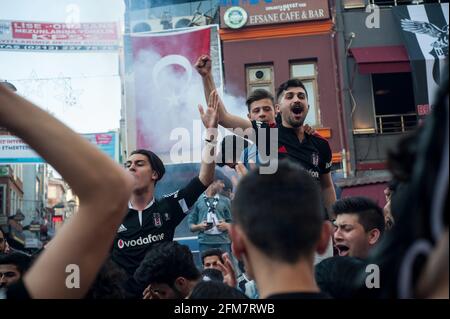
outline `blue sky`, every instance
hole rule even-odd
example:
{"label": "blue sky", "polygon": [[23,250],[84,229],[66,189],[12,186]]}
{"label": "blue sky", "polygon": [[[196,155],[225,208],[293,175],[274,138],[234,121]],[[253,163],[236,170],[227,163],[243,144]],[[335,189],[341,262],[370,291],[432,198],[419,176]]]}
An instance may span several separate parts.
{"label": "blue sky", "polygon": [[[5,79],[15,84],[18,89],[19,93],[53,114],[79,133],[87,133],[102,132],[119,128],[121,102],[118,53],[61,53],[0,51],[0,78]],[[122,0],[0,0],[0,20],[15,20],[45,22],[64,22],[79,18],[79,22],[118,22],[122,24],[125,7]]]}

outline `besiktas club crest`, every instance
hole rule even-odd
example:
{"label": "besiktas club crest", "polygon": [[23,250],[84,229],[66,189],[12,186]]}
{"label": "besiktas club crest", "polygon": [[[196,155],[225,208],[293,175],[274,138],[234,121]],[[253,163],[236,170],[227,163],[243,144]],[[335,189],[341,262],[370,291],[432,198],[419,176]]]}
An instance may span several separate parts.
{"label": "besiktas club crest", "polygon": [[154,226],[156,227],[160,227],[162,226],[162,222],[161,217],[159,213],[154,213],[153,216]]}

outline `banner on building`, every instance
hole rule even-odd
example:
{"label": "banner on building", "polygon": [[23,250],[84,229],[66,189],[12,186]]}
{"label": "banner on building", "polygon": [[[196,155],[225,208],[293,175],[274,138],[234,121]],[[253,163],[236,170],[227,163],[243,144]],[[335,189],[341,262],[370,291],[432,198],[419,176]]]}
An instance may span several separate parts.
{"label": "banner on building", "polygon": [[446,69],[448,73],[448,66],[445,66],[445,59],[448,59],[448,41],[449,19],[449,3],[431,4],[421,5],[399,6],[393,8],[395,15],[404,38],[413,71],[414,86],[418,111],[432,107],[436,93],[441,81],[441,74]]}
{"label": "banner on building", "polygon": [[235,0],[222,0],[220,9],[221,23],[221,28],[225,28],[238,29],[244,27],[289,23],[323,20],[330,19],[330,13],[328,0],[305,0],[301,1],[283,0],[268,1],[266,0],[241,1]]}
{"label": "banner on building", "polygon": [[119,138],[117,132],[108,132],[104,133],[83,134],[82,136],[95,145],[112,159],[117,162],[119,162]]}
{"label": "banner on building", "polygon": [[[18,137],[7,135],[0,135],[0,164],[36,164],[45,163],[45,161],[29,146]],[[107,132],[106,133],[84,134],[81,135],[95,145],[115,161],[119,162],[119,149],[118,132]],[[69,145],[64,147],[70,147]]]}
{"label": "banner on building", "polygon": [[57,52],[78,51],[117,51],[119,46],[119,33],[118,24],[114,22],[100,23],[78,23],[74,24],[20,21],[0,20],[0,50],[19,51],[53,51]]}
{"label": "banner on building", "polygon": [[0,164],[9,164],[32,163],[44,163],[44,160],[35,152],[24,142],[20,139],[14,136],[4,135],[0,135]]}
{"label": "banner on building", "polygon": [[[194,65],[199,56],[204,54],[211,55],[212,50],[211,30],[214,26],[185,29],[181,31],[157,33],[135,34],[131,35],[133,54],[136,130],[136,142],[137,148],[150,149],[159,155],[165,163],[196,162],[201,158],[194,158],[195,150],[199,148],[202,126],[198,109],[199,104],[205,105],[202,80],[196,71]],[[170,156],[171,151],[177,144],[181,153],[177,158]],[[213,64],[220,65],[220,61],[214,61]],[[216,59],[220,59],[220,54],[216,54]],[[215,45],[219,46],[219,41],[215,41]],[[221,83],[216,83],[219,88]],[[218,48],[214,51],[220,52]]]}

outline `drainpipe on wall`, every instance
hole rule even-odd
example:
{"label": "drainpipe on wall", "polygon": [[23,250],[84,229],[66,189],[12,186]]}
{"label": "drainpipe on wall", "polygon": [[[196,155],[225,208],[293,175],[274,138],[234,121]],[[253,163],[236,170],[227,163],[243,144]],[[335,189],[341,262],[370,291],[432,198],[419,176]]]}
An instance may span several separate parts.
{"label": "drainpipe on wall", "polygon": [[[341,152],[342,158],[344,178],[355,175],[353,161],[350,156],[354,156],[353,137],[348,129],[344,104],[344,94],[341,88],[344,84],[343,75],[340,61],[339,50],[339,42],[342,41],[344,30],[343,31],[344,25],[342,17],[342,13],[339,1],[332,1],[332,14],[334,21],[334,27],[332,51],[333,62],[335,63],[336,67],[335,71],[336,87],[336,91],[338,103],[338,110],[339,114],[338,117],[340,140],[343,147]],[[338,29],[342,27],[342,31]],[[349,138],[351,141],[349,144]]]}

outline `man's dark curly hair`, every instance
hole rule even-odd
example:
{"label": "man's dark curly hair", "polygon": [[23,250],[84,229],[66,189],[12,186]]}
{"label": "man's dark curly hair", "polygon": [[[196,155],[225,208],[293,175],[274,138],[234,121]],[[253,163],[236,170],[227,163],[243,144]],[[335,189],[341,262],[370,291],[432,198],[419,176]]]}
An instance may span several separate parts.
{"label": "man's dark curly hair", "polygon": [[191,252],[188,246],[181,245],[177,242],[166,242],[153,246],[145,257],[136,271],[134,277],[138,284],[145,288],[151,283],[166,284],[173,288],[175,280],[179,277],[183,277],[189,280],[196,280],[200,278],[200,273],[196,266]]}
{"label": "man's dark curly hair", "polygon": [[86,296],[86,299],[126,299],[126,293],[123,286],[127,278],[125,271],[116,264],[112,259],[108,258],[100,270],[98,274],[96,279],[92,285]]}

